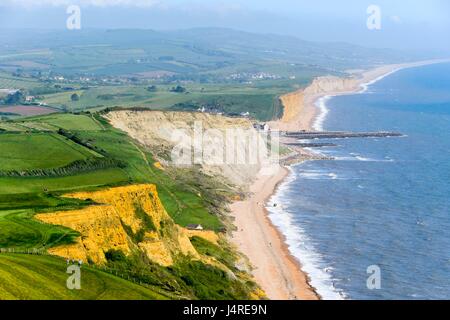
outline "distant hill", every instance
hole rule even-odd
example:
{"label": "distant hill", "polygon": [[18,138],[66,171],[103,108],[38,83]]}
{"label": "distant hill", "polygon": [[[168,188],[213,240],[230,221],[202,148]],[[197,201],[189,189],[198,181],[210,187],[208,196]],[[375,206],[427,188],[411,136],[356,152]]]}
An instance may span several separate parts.
{"label": "distant hill", "polygon": [[385,49],[371,49],[344,43],[322,43],[306,41],[294,37],[266,34],[257,34],[221,28],[199,28],[174,31],[135,30],[130,29],[65,31],[42,31],[28,30],[0,32],[0,68],[7,70],[21,69],[28,70],[51,70],[58,73],[69,75],[115,76],[129,74],[141,74],[162,75],[173,74],[194,78],[223,77],[242,72],[266,72],[284,75],[293,74],[304,69],[325,70],[329,72],[340,72],[347,69],[366,67],[379,64],[407,61],[403,53]]}

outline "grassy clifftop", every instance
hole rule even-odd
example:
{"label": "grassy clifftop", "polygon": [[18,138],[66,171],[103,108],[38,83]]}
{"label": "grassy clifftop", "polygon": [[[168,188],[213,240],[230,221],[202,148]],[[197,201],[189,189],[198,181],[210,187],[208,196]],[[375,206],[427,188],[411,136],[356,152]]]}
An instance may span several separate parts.
{"label": "grassy clifftop", "polygon": [[[28,174],[0,177],[0,247],[17,251],[38,249],[62,257],[83,260],[93,266],[101,266],[110,270],[108,274],[86,266],[87,279],[92,292],[71,293],[65,287],[65,263],[62,258],[5,253],[0,253],[0,278],[9,281],[8,287],[0,291],[0,299],[100,299],[104,298],[121,299],[250,299],[264,296],[246,272],[236,268],[238,255],[216,231],[224,227],[223,207],[232,194],[226,187],[210,188],[218,182],[194,169],[181,171],[159,164],[152,154],[152,149],[141,145],[126,134],[112,127],[100,116],[89,114],[72,115],[66,113],[0,123],[6,130],[0,134],[0,142],[10,146],[8,154],[0,154],[0,164],[9,170],[17,168],[9,159],[22,158],[28,167],[20,168]],[[43,168],[59,174],[61,166],[80,161],[79,157],[109,159],[117,167],[77,167],[66,174],[47,176]],[[33,142],[46,139],[45,149],[64,154],[64,161],[39,153],[39,145]],[[206,230],[202,232],[190,232],[184,228],[191,223],[201,223]],[[52,281],[46,281],[35,273],[38,266],[41,274],[57,274]],[[95,287],[102,281],[108,284],[103,295]],[[28,147],[14,148],[12,141],[26,141]],[[22,264],[21,273],[13,273],[16,264]],[[32,156],[25,151],[34,147]],[[111,275],[120,274],[120,279]]]}

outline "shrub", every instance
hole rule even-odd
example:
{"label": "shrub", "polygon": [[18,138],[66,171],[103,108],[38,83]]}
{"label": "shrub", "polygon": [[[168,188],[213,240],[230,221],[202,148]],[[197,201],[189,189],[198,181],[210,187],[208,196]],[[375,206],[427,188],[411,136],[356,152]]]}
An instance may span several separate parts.
{"label": "shrub", "polygon": [[127,260],[125,255],[122,251],[113,249],[111,249],[106,252],[105,253],[105,257],[107,260],[108,261],[115,262],[119,262]]}

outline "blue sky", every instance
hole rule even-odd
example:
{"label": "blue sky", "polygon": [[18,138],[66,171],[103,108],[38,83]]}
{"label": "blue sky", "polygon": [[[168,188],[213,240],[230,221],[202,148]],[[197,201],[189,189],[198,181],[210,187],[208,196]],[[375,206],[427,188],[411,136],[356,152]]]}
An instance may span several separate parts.
{"label": "blue sky", "polygon": [[[307,40],[332,41],[343,41],[376,47],[397,47],[407,49],[433,48],[437,50],[450,49],[449,39],[450,29],[450,0],[342,0],[338,1],[326,0],[144,0],[0,0],[0,28],[64,28],[67,16],[65,10],[69,4],[79,4],[82,9],[82,28],[129,28],[178,29],[196,27],[226,27],[255,32],[294,35]],[[370,31],[366,28],[366,8],[373,3],[381,8],[382,18],[382,30]]]}

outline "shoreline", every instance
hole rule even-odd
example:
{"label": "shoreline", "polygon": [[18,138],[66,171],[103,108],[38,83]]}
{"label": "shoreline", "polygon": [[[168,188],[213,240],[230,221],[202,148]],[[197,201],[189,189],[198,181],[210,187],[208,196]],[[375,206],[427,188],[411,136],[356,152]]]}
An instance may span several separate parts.
{"label": "shoreline", "polygon": [[317,300],[321,298],[310,285],[307,274],[302,271],[299,263],[295,257],[291,255],[284,236],[271,222],[265,205],[277,188],[289,174],[288,169],[282,166],[278,166],[272,175],[258,175],[257,179],[250,188],[252,196],[245,200],[233,203],[231,209],[237,229],[232,235],[231,240],[250,261],[253,268],[252,273],[256,281],[263,289],[270,300]]}
{"label": "shoreline", "polygon": [[400,70],[434,64],[450,62],[450,59],[436,59],[434,60],[427,60],[409,63],[383,65],[367,70],[361,70],[348,75],[350,77],[322,76],[314,79],[312,83],[307,87],[284,95],[279,98],[284,102],[285,114],[280,120],[268,122],[270,126],[273,130],[288,131],[311,130],[315,129],[315,122],[321,115],[318,109],[317,102],[321,99],[328,99],[335,96],[362,93],[366,91],[368,86]]}
{"label": "shoreline", "polygon": [[[231,205],[231,211],[237,231],[233,232],[231,240],[250,261],[253,267],[252,273],[256,281],[266,293],[269,299],[276,300],[295,299],[318,300],[322,298],[311,284],[310,276],[303,269],[301,260],[294,256],[287,245],[285,235],[271,221],[266,205],[270,198],[277,193],[278,187],[289,175],[289,170],[284,166],[280,166],[276,172],[270,176],[258,175],[256,181],[250,186],[251,197],[243,201],[235,202]],[[357,74],[358,78],[321,77],[314,80],[310,87],[288,94],[297,105],[288,109],[289,121],[278,120],[270,123],[271,128],[278,130],[320,130],[328,112],[325,105],[325,101],[335,96],[361,93],[365,92],[370,85],[400,70],[432,64],[450,62],[450,59],[441,59],[402,64],[385,65]],[[338,85],[333,84],[327,87],[319,85],[321,80],[328,84],[333,81],[337,81]],[[314,85],[318,86],[320,90],[315,91]]]}

